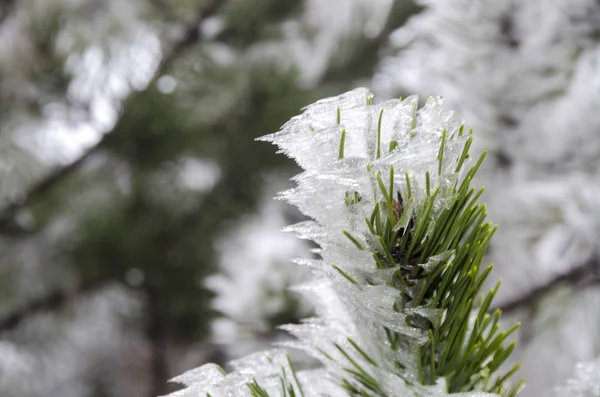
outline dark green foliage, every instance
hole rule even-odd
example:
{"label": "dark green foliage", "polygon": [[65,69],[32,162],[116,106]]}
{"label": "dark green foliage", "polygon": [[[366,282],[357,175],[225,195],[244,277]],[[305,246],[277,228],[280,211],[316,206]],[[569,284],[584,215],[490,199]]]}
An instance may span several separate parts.
{"label": "dark green foliage", "polygon": [[[501,312],[487,313],[498,286],[483,296],[473,329],[469,321],[482,287],[492,268],[481,269],[484,254],[495,229],[489,222],[485,223],[486,212],[485,205],[476,204],[483,190],[476,191],[468,185],[485,157],[485,152],[451,192],[453,200],[439,215],[434,217],[432,210],[441,188],[431,189],[430,174],[426,174],[426,198],[421,207],[412,212],[414,198],[410,186],[410,177],[406,175],[408,189],[405,197],[394,190],[394,168],[390,167],[389,182],[385,183],[380,173],[376,173],[376,179],[384,200],[375,204],[371,217],[365,219],[377,245],[372,247],[363,247],[347,232],[343,232],[358,248],[371,250],[380,268],[397,268],[391,284],[401,292],[395,310],[402,312],[408,309],[425,308],[441,311],[436,321],[414,313],[407,316],[407,325],[428,332],[430,341],[424,346],[418,346],[420,382],[424,384],[434,384],[438,377],[446,377],[450,393],[483,389],[492,393],[505,393],[515,395],[520,385],[510,388],[504,384],[507,378],[519,369],[518,365],[492,380],[493,376],[515,347],[515,342],[505,347],[505,341],[518,325],[506,331],[500,331],[498,324]],[[410,337],[385,329],[392,349],[406,349],[410,352],[415,343]],[[457,173],[461,169],[472,141],[470,136],[458,162]],[[444,131],[438,159],[441,174],[444,145],[447,138]],[[363,375],[352,372],[359,382],[367,386]],[[364,395],[353,390],[354,395]]]}
{"label": "dark green foliage", "polygon": [[[241,47],[246,47],[258,41],[272,39],[280,35],[280,26],[273,23],[285,20],[298,13],[304,6],[305,2],[301,0],[243,0],[232,2],[225,7],[223,14],[227,28],[219,34],[218,39],[233,45]],[[255,22],[260,19],[260,23]]]}
{"label": "dark green foliage", "polygon": [[[122,280],[129,269],[136,268],[143,271],[145,278],[142,290],[153,295],[165,322],[171,325],[175,337],[197,337],[205,333],[209,324],[208,307],[210,294],[203,288],[201,280],[207,275],[216,271],[213,245],[216,239],[231,224],[227,223],[250,210],[260,195],[263,179],[261,171],[288,163],[285,159],[267,152],[268,148],[259,145],[250,153],[247,148],[261,131],[275,129],[304,102],[302,93],[295,91],[292,78],[285,75],[278,80],[270,73],[269,85],[257,75],[256,84],[246,98],[240,98],[235,116],[229,114],[212,126],[186,126],[184,116],[168,107],[174,103],[163,94],[151,92],[127,102],[128,107],[114,137],[107,141],[106,150],[127,160],[133,169],[134,184],[131,193],[115,201],[109,213],[90,214],[69,248],[74,263],[83,264],[81,270],[86,278]],[[161,202],[153,199],[151,179],[145,175],[184,154],[191,155],[198,153],[217,161],[221,166],[221,178],[212,191],[180,195],[181,204],[190,203],[187,210],[171,206],[173,201]],[[197,134],[198,128],[215,130],[216,134]],[[272,98],[291,98],[289,103]],[[203,155],[207,145],[211,156]]]}

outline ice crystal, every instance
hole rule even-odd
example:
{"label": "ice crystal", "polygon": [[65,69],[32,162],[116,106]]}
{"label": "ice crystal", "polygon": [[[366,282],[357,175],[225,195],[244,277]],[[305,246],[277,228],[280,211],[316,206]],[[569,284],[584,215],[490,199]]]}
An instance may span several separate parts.
{"label": "ice crystal", "polygon": [[476,202],[481,193],[468,185],[483,160],[483,155],[469,170],[467,166],[472,137],[444,106],[441,98],[430,98],[420,110],[416,96],[374,104],[368,89],[360,88],[336,97],[324,99],[306,107],[302,114],[293,118],[278,132],[260,139],[278,145],[282,152],[296,160],[305,171],[294,179],[298,186],[281,193],[278,197],[293,204],[312,219],[286,228],[318,243],[320,259],[295,261],[315,272],[316,280],[294,288],[316,304],[317,317],[282,327],[297,338],[283,346],[301,349],[322,362],[322,369],[296,372],[280,350],[260,353],[232,363],[233,372],[220,374],[210,365],[178,378],[189,387],[175,396],[380,396],[444,396],[450,393],[466,396],[515,395],[519,387],[511,387],[505,382],[519,367],[498,375],[497,370],[510,354],[515,345],[504,346],[505,339],[516,327],[502,333],[497,325],[500,313],[487,313],[496,288],[480,297],[480,290],[491,268],[481,269],[483,255],[495,228],[485,222],[486,208]]}

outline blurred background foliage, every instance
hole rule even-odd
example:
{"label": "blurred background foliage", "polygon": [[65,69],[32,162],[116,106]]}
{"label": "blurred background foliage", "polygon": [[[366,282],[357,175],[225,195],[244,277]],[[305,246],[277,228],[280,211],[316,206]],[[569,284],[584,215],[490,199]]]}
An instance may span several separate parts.
{"label": "blurred background foliage", "polygon": [[286,337],[275,327],[312,314],[286,287],[303,282],[310,274],[288,263],[288,258],[310,255],[310,246],[279,230],[303,217],[271,197],[288,186],[298,167],[255,138],[275,131],[310,102],[359,86],[371,86],[379,99],[411,94],[440,95],[477,131],[474,148],[491,150],[477,185],[485,185],[491,220],[500,224],[486,261],[497,263],[493,284],[501,276],[506,280],[498,295],[498,305],[510,321],[523,321],[514,358],[521,360],[528,384],[522,395],[547,395],[550,386],[569,377],[576,362],[600,356],[599,272],[600,242],[598,139],[600,92],[600,6],[596,0],[476,0],[419,1],[389,0],[0,0],[0,397],[152,397],[177,389],[166,380],[210,360],[221,364]]}
{"label": "blurred background foliage", "polygon": [[[268,145],[254,142],[256,137],[275,131],[306,104],[370,80],[389,35],[419,9],[411,1],[314,0],[9,0],[0,2],[0,350],[0,395],[9,397],[52,396],[156,396],[174,389],[166,379],[210,359],[219,363],[280,337],[274,327],[310,313],[285,288],[306,276],[287,269],[286,258],[307,252],[307,247],[288,238],[281,240],[272,232],[301,217],[288,208],[271,204],[270,198],[297,169]],[[236,271],[261,265],[263,270]],[[241,340],[237,346],[225,336]]]}

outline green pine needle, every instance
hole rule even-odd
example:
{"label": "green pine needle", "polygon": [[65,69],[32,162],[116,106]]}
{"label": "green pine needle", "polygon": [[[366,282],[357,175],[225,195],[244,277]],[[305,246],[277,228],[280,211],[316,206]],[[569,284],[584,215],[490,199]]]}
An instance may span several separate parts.
{"label": "green pine needle", "polygon": [[346,134],[346,129],[343,129],[342,131],[339,149],[338,154],[338,159],[343,159],[344,157],[344,150]]}
{"label": "green pine needle", "polygon": [[[419,382],[433,385],[439,377],[446,377],[450,393],[474,391],[478,386],[491,393],[503,392],[507,395],[514,395],[521,384],[511,387],[506,385],[507,380],[518,370],[518,365],[492,382],[491,377],[506,361],[514,349],[515,343],[505,346],[508,337],[519,327],[518,323],[506,332],[499,331],[499,312],[488,313],[498,286],[483,296],[480,307],[476,310],[474,302],[478,301],[484,283],[493,267],[482,268],[484,254],[496,228],[486,221],[486,206],[476,203],[484,191],[471,188],[470,183],[485,158],[485,151],[461,180],[456,183],[452,192],[453,200],[434,216],[434,206],[440,196],[440,186],[435,186],[429,172],[425,173],[426,198],[419,209],[404,213],[414,198],[409,175],[405,172],[406,189],[404,193],[395,186],[393,166],[389,168],[389,181],[385,184],[380,171],[375,172],[374,177],[382,199],[374,203],[371,216],[364,218],[372,238],[367,238],[367,246],[363,246],[349,231],[342,232],[361,250],[370,250],[378,268],[398,268],[390,284],[399,289],[398,311],[420,307],[444,310],[444,315],[436,324],[424,319],[415,318],[409,324],[427,332],[428,342],[423,346],[416,346]],[[349,378],[342,383],[352,396],[361,396],[379,390],[372,377],[336,344],[337,348],[353,366],[345,370],[362,388],[357,388]],[[442,173],[446,142],[464,134],[464,126],[456,134],[450,137],[444,129],[438,154],[438,175]],[[406,348],[407,341],[399,333],[385,328],[391,350]],[[460,171],[469,157],[472,136],[465,141],[463,150],[457,160],[456,172]],[[358,354],[371,365],[376,366],[377,362],[353,341],[349,341]],[[451,253],[446,259],[427,269],[421,266],[431,258],[445,253]],[[381,124],[382,112],[380,112],[376,157],[380,157]],[[337,267],[333,267],[352,283],[357,282]],[[401,377],[404,370],[400,364],[398,373]],[[393,199],[397,190],[398,200]],[[471,319],[475,315],[474,325]]]}

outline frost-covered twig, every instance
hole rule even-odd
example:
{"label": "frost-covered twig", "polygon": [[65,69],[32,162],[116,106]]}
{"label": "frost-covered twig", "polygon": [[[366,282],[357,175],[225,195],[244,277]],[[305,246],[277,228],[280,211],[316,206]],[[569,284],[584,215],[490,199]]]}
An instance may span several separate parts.
{"label": "frost-covered twig", "polygon": [[504,332],[499,327],[500,312],[487,313],[497,288],[480,295],[481,288],[492,267],[481,269],[484,252],[496,228],[485,222],[486,207],[476,202],[482,192],[468,186],[486,154],[481,156],[471,168],[467,167],[472,136],[443,106],[440,98],[430,98],[421,110],[416,97],[373,104],[369,90],[357,89],[337,97],[325,99],[307,107],[303,114],[292,119],[279,132],[262,138],[279,146],[282,152],[295,159],[305,171],[295,178],[298,186],[279,195],[313,219],[290,227],[299,237],[312,240],[321,247],[319,260],[297,260],[297,264],[313,268],[317,281],[296,288],[316,302],[318,317],[283,327],[298,338],[287,346],[302,349],[322,362],[323,368],[296,373],[283,352],[277,351],[257,354],[232,364],[233,372],[227,375],[215,365],[207,365],[176,378],[189,387],[173,396],[371,396],[442,396],[452,393],[500,394],[513,397],[520,387],[508,385],[507,380],[518,369],[518,365],[505,372],[497,371],[514,349],[514,343],[506,346],[504,342],[517,325]]}

